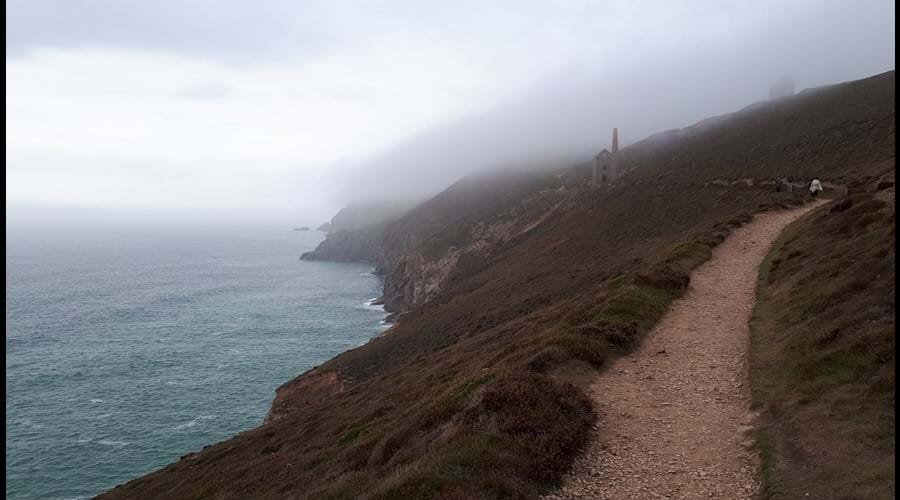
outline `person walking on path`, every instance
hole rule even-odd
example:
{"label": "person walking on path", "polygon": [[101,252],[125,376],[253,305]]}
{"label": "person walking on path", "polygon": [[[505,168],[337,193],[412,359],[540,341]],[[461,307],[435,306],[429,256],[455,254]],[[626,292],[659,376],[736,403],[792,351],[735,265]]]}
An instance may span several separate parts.
{"label": "person walking on path", "polygon": [[809,189],[813,198],[816,198],[819,192],[823,190],[822,184],[818,178],[814,177],[810,185]]}

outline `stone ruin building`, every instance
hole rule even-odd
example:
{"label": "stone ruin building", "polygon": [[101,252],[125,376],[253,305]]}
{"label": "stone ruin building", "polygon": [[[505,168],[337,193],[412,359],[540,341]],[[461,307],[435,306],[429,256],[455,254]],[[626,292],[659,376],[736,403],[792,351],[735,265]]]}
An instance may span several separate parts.
{"label": "stone ruin building", "polygon": [[781,77],[770,87],[769,96],[769,100],[777,99],[794,95],[795,91],[795,82],[789,77]]}
{"label": "stone ruin building", "polygon": [[606,149],[604,149],[594,157],[593,164],[592,186],[608,185],[616,180],[619,174],[618,139],[617,128],[614,127],[612,139],[612,152]]}

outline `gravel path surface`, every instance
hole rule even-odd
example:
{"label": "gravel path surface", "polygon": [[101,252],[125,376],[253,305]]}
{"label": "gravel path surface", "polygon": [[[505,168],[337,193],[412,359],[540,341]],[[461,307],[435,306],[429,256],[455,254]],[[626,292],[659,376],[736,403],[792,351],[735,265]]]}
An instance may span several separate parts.
{"label": "gravel path surface", "polygon": [[757,460],[750,435],[756,415],[751,413],[746,367],[750,315],[755,301],[755,287],[760,263],[784,227],[824,201],[796,209],[757,215],[752,222],[737,230],[713,251],[713,258],[693,272],[689,291],[677,301],[635,352],[616,361],[593,385],[590,392],[601,417],[588,450],[577,460],[561,489],[545,499],[695,499],[699,498],[752,499],[758,491]]}

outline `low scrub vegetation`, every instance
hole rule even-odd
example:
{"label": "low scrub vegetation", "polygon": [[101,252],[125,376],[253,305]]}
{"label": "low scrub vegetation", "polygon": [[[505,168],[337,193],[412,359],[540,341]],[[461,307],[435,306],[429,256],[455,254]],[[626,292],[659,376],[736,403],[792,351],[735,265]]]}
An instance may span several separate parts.
{"label": "low scrub vegetation", "polygon": [[895,227],[893,205],[873,192],[856,192],[820,209],[790,227],[777,242],[763,266],[758,287],[759,301],[752,318],[751,377],[755,404],[763,414],[757,440],[763,460],[764,496],[768,498],[894,498],[895,394]]}

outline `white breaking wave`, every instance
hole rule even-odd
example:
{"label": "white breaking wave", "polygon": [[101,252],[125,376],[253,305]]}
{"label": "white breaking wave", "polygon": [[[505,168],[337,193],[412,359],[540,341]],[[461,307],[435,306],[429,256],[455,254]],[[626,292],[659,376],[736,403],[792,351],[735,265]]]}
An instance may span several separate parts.
{"label": "white breaking wave", "polygon": [[219,336],[235,332],[240,330],[242,328],[241,327],[234,325],[224,325],[227,326],[234,326],[234,328],[229,328],[229,329],[217,332],[213,332],[211,335],[215,336]]}
{"label": "white breaking wave", "polygon": [[381,312],[385,312],[384,306],[383,304],[379,305],[373,303],[379,299],[379,297],[375,297],[370,299],[363,303],[360,307],[364,309],[369,310]]}
{"label": "white breaking wave", "polygon": [[179,425],[173,428],[175,430],[181,430],[194,427],[203,420],[207,420],[215,418],[214,416],[203,415],[195,418],[188,422]]}
{"label": "white breaking wave", "polygon": [[98,440],[97,443],[106,446],[114,446],[119,447],[127,445],[128,443],[123,441],[111,440]]}

